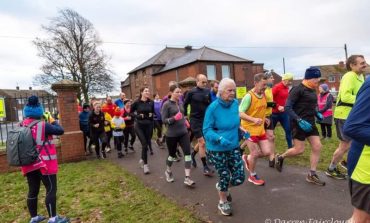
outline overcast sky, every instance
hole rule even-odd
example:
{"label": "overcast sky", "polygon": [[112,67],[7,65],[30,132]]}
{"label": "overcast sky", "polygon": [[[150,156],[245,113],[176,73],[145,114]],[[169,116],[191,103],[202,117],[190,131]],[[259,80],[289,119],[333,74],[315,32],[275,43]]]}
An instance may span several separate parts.
{"label": "overcast sky", "polygon": [[102,48],[111,58],[110,63],[116,75],[116,91],[119,87],[119,81],[124,79],[128,72],[167,46],[182,47],[188,44],[198,48],[203,45],[264,64],[266,69],[273,69],[280,74],[284,72],[281,58],[285,58],[287,72],[292,72],[297,77],[302,76],[306,68],[313,65],[334,64],[346,58],[343,47],[346,42],[349,54],[363,54],[367,59],[370,53],[370,1],[362,0],[261,0],[257,1],[243,0],[220,1],[216,0],[188,0],[184,1],[166,0],[145,1],[141,0],[106,0],[102,1],[94,0],[85,1],[79,0],[1,0],[0,5],[0,73],[1,77],[0,88],[14,88],[17,84],[22,88],[27,88],[32,85],[32,77],[40,72],[42,61],[37,55],[37,50],[30,42],[37,37],[45,37],[40,25],[48,25],[50,18],[57,16],[60,9],[71,8],[93,23],[103,42]]}

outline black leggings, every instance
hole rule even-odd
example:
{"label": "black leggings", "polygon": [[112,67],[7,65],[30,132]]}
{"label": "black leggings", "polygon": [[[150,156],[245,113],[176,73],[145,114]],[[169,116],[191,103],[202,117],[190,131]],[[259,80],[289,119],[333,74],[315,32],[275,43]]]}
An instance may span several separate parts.
{"label": "black leggings", "polygon": [[46,189],[45,205],[50,218],[56,216],[56,201],[57,183],[57,179],[56,175],[42,175],[39,169],[26,174],[29,189],[28,193],[27,202],[27,207],[32,218],[38,215],[37,210],[38,196],[40,188],[40,182],[42,181]]}
{"label": "black leggings", "polygon": [[147,164],[147,155],[148,149],[152,150],[151,145],[151,139],[153,132],[153,123],[149,124],[143,124],[135,123],[135,131],[141,143],[142,147],[142,156],[141,158],[144,162],[144,164]]}
{"label": "black leggings", "polygon": [[97,156],[100,156],[100,140],[102,144],[102,152],[104,155],[105,151],[106,150],[104,150],[107,144],[106,142],[107,140],[105,133],[105,132],[96,133],[92,133],[91,135],[91,139],[93,143],[95,146],[95,151]]}
{"label": "black leggings", "polygon": [[[84,148],[86,153],[88,150],[87,150],[88,148],[90,152],[91,144],[92,146],[92,141],[89,135],[89,133],[85,132],[83,132],[84,142]],[[87,141],[89,138],[89,143],[87,146]]]}
{"label": "black leggings", "polygon": [[136,139],[136,136],[135,131],[133,126],[126,126],[124,130],[123,129],[124,137],[124,145],[126,149],[128,146],[129,139],[129,135],[131,136],[130,145],[130,146],[134,146],[133,145]]}
{"label": "black leggings", "polygon": [[159,139],[163,138],[162,137],[162,121],[160,120],[154,120],[154,129],[156,129],[157,137]]}
{"label": "black leggings", "polygon": [[330,124],[326,124],[320,123],[322,133],[322,137],[325,138],[327,137],[330,138],[332,137],[332,125]]}
{"label": "black leggings", "polygon": [[166,159],[166,164],[169,166],[171,166],[173,161],[173,158],[177,157],[176,154],[177,150],[177,146],[178,144],[180,145],[182,149],[184,154],[185,166],[186,169],[190,169],[191,165],[190,146],[190,141],[188,133],[184,134],[184,135],[176,137],[166,137],[166,142],[169,154],[169,156],[167,160]]}
{"label": "black leggings", "polygon": [[114,141],[115,149],[120,152],[122,151],[122,143],[124,140],[124,136],[114,136],[113,139],[114,137]]}

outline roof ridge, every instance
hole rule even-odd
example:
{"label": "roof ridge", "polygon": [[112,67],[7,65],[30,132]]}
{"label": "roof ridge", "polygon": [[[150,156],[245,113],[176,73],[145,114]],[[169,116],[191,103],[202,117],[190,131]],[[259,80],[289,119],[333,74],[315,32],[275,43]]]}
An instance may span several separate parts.
{"label": "roof ridge", "polygon": [[247,59],[237,56],[236,56],[232,54],[228,53],[218,50],[205,46],[204,47],[210,50],[212,50],[220,53],[225,54],[229,56],[230,56],[244,60],[253,62],[255,61]]}

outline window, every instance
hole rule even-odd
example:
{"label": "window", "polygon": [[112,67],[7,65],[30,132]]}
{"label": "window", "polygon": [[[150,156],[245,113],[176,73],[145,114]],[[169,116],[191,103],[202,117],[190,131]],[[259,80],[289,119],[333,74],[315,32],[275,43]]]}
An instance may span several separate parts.
{"label": "window", "polygon": [[222,78],[227,78],[225,77],[230,78],[230,66],[228,65],[222,65]]}
{"label": "window", "polygon": [[207,76],[208,80],[216,80],[216,69],[215,65],[208,65],[206,66],[207,70]]}
{"label": "window", "polygon": [[328,81],[331,82],[335,82],[335,77],[336,76],[333,75],[329,76],[329,77]]}

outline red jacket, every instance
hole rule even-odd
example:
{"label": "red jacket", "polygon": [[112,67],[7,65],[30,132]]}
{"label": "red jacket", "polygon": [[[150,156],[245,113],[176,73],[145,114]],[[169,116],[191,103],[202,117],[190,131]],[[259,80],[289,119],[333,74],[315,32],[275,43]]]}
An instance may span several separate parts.
{"label": "red jacket", "polygon": [[278,109],[276,109],[280,106],[285,106],[287,98],[288,98],[289,94],[289,87],[286,86],[281,82],[277,84],[272,88],[273,99],[276,104],[276,105],[273,109],[273,113],[280,113]]}
{"label": "red jacket", "polygon": [[118,106],[113,103],[105,103],[104,105],[103,103],[102,110],[104,112],[106,112],[112,116],[110,117],[114,117],[114,114],[117,107]]}

